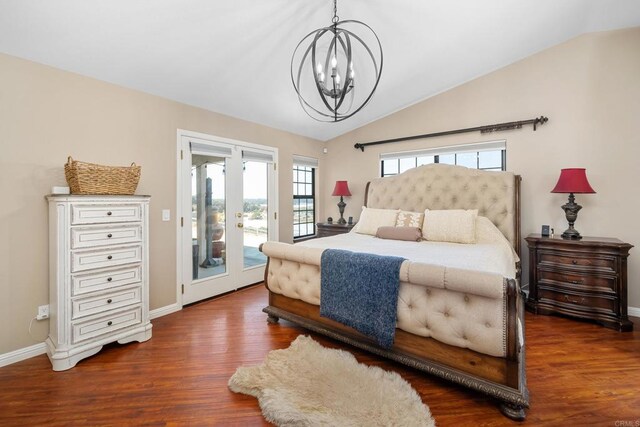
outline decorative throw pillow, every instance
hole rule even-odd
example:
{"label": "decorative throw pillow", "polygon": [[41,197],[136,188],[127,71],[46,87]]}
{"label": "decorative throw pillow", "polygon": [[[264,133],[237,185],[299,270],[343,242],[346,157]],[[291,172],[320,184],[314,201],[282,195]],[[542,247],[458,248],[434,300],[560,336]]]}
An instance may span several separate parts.
{"label": "decorative throw pillow", "polygon": [[423,225],[423,236],[426,240],[435,241],[457,243],[476,243],[476,219],[478,215],[478,210],[432,210],[426,209]]}
{"label": "decorative throw pillow", "polygon": [[362,234],[375,235],[379,227],[386,226],[395,226],[396,220],[398,214],[398,210],[386,209],[378,209],[363,207],[360,217],[356,225],[351,231]]}
{"label": "decorative throw pillow", "polygon": [[376,234],[376,237],[384,239],[400,240],[405,241],[417,241],[417,242],[422,240],[422,232],[419,227],[397,226],[390,227],[384,226],[386,227],[379,227]]}
{"label": "decorative throw pillow", "polygon": [[424,217],[424,213],[418,212],[413,212],[400,210],[397,217],[396,224],[394,224],[398,227],[422,227]]}

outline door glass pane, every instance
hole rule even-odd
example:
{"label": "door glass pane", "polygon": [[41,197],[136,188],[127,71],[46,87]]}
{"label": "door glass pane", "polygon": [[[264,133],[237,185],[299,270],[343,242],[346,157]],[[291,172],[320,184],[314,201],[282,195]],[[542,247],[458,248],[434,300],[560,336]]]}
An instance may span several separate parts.
{"label": "door glass pane", "polygon": [[243,171],[243,237],[243,252],[244,256],[243,264],[245,268],[266,264],[266,256],[259,251],[260,244],[267,241],[268,233],[268,213],[267,209],[268,195],[268,163],[253,161],[245,161]]}
{"label": "door glass pane", "polygon": [[206,278],[225,273],[227,269],[225,241],[226,237],[226,216],[225,177],[226,158],[193,154],[192,159],[191,177],[192,209],[191,217],[192,241],[192,274],[193,280]]}

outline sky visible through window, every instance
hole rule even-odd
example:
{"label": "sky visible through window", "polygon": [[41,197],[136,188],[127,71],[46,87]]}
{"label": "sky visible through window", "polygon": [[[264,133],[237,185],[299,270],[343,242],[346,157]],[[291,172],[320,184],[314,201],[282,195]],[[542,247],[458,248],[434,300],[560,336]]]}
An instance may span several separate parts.
{"label": "sky visible through window", "polygon": [[413,168],[427,164],[438,163],[463,166],[474,169],[499,171],[506,170],[505,158],[506,150],[501,149],[496,150],[469,152],[451,153],[441,155],[427,156],[405,157],[394,159],[393,158],[381,160],[381,177],[393,176]]}

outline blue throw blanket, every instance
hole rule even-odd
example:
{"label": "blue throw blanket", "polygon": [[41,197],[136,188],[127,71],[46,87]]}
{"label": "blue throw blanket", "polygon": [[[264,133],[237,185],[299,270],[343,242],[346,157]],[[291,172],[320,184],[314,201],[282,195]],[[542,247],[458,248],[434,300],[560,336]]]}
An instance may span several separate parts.
{"label": "blue throw blanket", "polygon": [[373,337],[382,347],[389,348],[393,345],[396,322],[400,267],[405,258],[384,256],[333,249],[327,249],[321,255],[321,295],[320,312],[321,316],[329,318],[351,327],[368,336]]}

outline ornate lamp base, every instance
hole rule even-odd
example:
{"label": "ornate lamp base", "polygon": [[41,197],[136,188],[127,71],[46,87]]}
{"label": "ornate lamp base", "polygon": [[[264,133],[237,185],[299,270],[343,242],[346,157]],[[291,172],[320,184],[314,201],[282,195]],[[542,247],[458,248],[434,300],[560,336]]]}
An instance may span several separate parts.
{"label": "ornate lamp base", "polygon": [[338,220],[338,224],[346,224],[347,222],[344,218],[344,207],[347,206],[347,205],[342,198],[342,196],[340,196],[340,200],[338,203],[338,208],[340,211],[340,219]]}
{"label": "ornate lamp base", "polygon": [[343,200],[343,196],[340,196],[340,202],[336,205],[339,207],[340,217],[338,221],[338,224],[346,224],[346,221],[343,216],[346,205]]}
{"label": "ornate lamp base", "polygon": [[582,239],[582,237],[578,231],[573,228],[569,228],[563,232],[561,236],[564,239],[577,240]]}
{"label": "ornate lamp base", "polygon": [[562,208],[565,212],[567,220],[569,224],[569,228],[562,233],[561,237],[564,239],[578,240],[582,238],[579,232],[574,228],[574,224],[577,218],[579,212],[583,207],[575,202],[575,197],[573,193],[570,193],[568,200],[568,203],[564,204]]}

